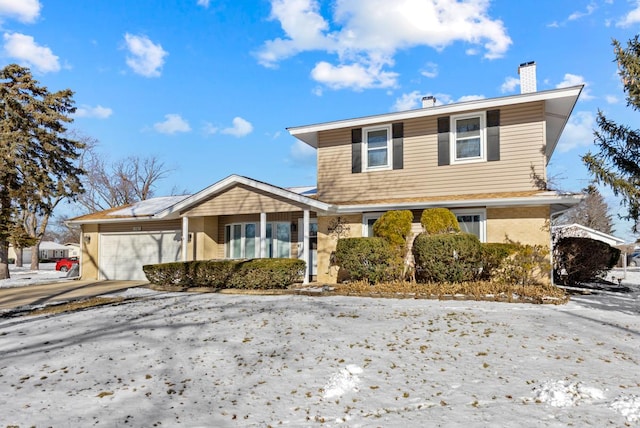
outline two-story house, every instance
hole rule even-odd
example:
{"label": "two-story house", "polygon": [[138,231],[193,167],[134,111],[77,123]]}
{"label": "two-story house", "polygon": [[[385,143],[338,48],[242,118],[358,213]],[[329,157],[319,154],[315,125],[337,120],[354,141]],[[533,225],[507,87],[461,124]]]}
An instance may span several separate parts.
{"label": "two-story house", "polygon": [[329,283],[336,282],[337,269],[329,265],[339,237],[370,236],[373,223],[383,213],[390,210],[411,210],[414,214],[414,232],[420,232],[420,215],[425,208],[444,207],[454,211],[463,230],[476,234],[482,242],[504,242],[506,238],[526,244],[550,245],[549,223],[552,216],[578,203],[581,195],[559,193],[545,189],[546,168],[582,89],[578,86],[537,92],[535,86],[535,63],[520,66],[522,94],[436,106],[434,98],[426,97],[420,109],[287,128],[291,135],[317,150],[317,188],[282,188],[248,178],[232,175],[191,196],[159,198],[77,218],[71,222],[83,225],[81,276],[87,279],[144,279],[141,265],[169,261],[222,258],[298,257],[308,261],[306,279]]}

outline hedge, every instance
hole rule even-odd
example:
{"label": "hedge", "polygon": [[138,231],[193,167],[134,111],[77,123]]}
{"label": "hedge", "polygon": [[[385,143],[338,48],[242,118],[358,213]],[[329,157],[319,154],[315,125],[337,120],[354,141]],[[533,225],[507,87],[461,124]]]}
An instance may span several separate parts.
{"label": "hedge", "polygon": [[234,288],[253,289],[271,289],[286,288],[293,283],[302,282],[306,265],[303,260],[279,258],[281,259],[216,260],[177,262],[149,265],[143,266],[143,270],[149,282],[156,285],[186,287]]}
{"label": "hedge", "polygon": [[554,281],[568,284],[572,284],[590,281],[599,276],[605,273],[615,266],[620,256],[620,250],[612,247],[601,241],[594,240],[589,238],[573,237],[564,237],[557,242],[554,249],[554,259],[555,263],[554,270]]}
{"label": "hedge", "polygon": [[400,253],[400,249],[393,245],[383,238],[375,237],[366,237],[364,238],[344,238],[338,240],[335,254],[336,258],[336,264],[346,271],[347,277],[352,280],[363,280],[372,284],[400,279],[403,271],[403,262]]}
{"label": "hedge", "polygon": [[445,282],[454,283],[476,280],[481,267],[481,244],[475,235],[465,233],[430,235],[426,233],[421,233],[415,238],[412,249],[415,261],[415,273],[416,281],[421,283],[438,282]]}

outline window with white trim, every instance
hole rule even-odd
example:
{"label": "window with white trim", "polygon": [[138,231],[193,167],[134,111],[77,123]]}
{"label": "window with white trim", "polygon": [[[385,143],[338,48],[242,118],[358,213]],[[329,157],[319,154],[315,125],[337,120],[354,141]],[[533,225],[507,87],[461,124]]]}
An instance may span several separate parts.
{"label": "window with white trim", "polygon": [[377,212],[373,213],[367,213],[363,214],[362,227],[362,237],[373,237],[374,235],[373,230],[373,226],[376,220],[381,217],[385,213],[381,212]]}
{"label": "window with white trim", "polygon": [[[255,258],[259,257],[260,249],[260,244],[259,223],[235,223],[225,225],[225,258],[231,259],[250,258]],[[290,258],[291,254],[290,223],[286,222],[266,223],[266,258]]]}
{"label": "window with white trim", "polygon": [[482,161],[486,160],[486,112],[461,115],[451,117],[451,134],[452,132],[451,157],[454,163],[459,162]]}
{"label": "window with white trim", "polygon": [[362,156],[363,162],[363,170],[379,170],[390,169],[392,166],[392,138],[391,125],[363,128],[363,142],[362,146],[363,150]]}
{"label": "window with white trim", "polygon": [[472,209],[468,210],[452,210],[458,221],[461,231],[463,232],[472,234],[478,237],[481,242],[486,242],[486,210],[482,209]]}

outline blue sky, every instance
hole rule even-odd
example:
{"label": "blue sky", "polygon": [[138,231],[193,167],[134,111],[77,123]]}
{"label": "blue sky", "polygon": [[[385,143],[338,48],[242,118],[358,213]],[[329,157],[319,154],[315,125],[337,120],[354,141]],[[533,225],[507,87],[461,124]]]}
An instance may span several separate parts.
{"label": "blue sky", "polygon": [[[168,194],[175,188],[193,193],[233,173],[284,186],[315,184],[315,152],[290,136],[284,128],[420,107],[421,97],[434,94],[440,104],[519,93],[517,67],[521,62],[536,61],[538,91],[582,83],[586,86],[549,167],[549,174],[563,190],[577,191],[589,184],[589,177],[579,157],[593,147],[593,131],[598,108],[615,120],[635,125],[635,114],[627,108],[612,51],[611,38],[626,42],[640,30],[640,1],[616,0],[513,1],[389,0],[162,0],[0,0],[1,59],[3,66],[13,62],[30,67],[37,79],[51,90],[72,88],[78,110],[71,128],[100,142],[98,148],[111,161],[131,155],[156,156],[173,172],[156,189],[159,196]],[[617,226],[619,236],[629,236],[627,224]],[[615,213],[619,203],[609,198]]]}

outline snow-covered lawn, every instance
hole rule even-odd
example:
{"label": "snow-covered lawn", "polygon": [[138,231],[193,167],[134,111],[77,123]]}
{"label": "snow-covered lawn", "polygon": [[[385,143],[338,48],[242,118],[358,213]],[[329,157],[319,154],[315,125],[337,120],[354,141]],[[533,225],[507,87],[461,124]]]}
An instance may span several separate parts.
{"label": "snow-covered lawn", "polygon": [[0,288],[6,288],[19,287],[45,283],[55,282],[63,280],[66,280],[67,272],[55,271],[55,263],[40,263],[40,270],[31,270],[29,264],[24,264],[26,265],[17,269],[14,265],[10,265],[10,274],[11,278],[6,280],[0,280]]}
{"label": "snow-covered lawn", "polygon": [[203,427],[268,426],[339,426],[343,427],[484,426],[640,426],[640,289],[632,284],[630,293],[605,292],[572,297],[570,304],[559,306],[486,302],[338,297],[280,296],[160,293],[144,289],[130,289],[123,295],[140,299],[128,303],[65,314],[0,319],[0,426],[199,426]]}

